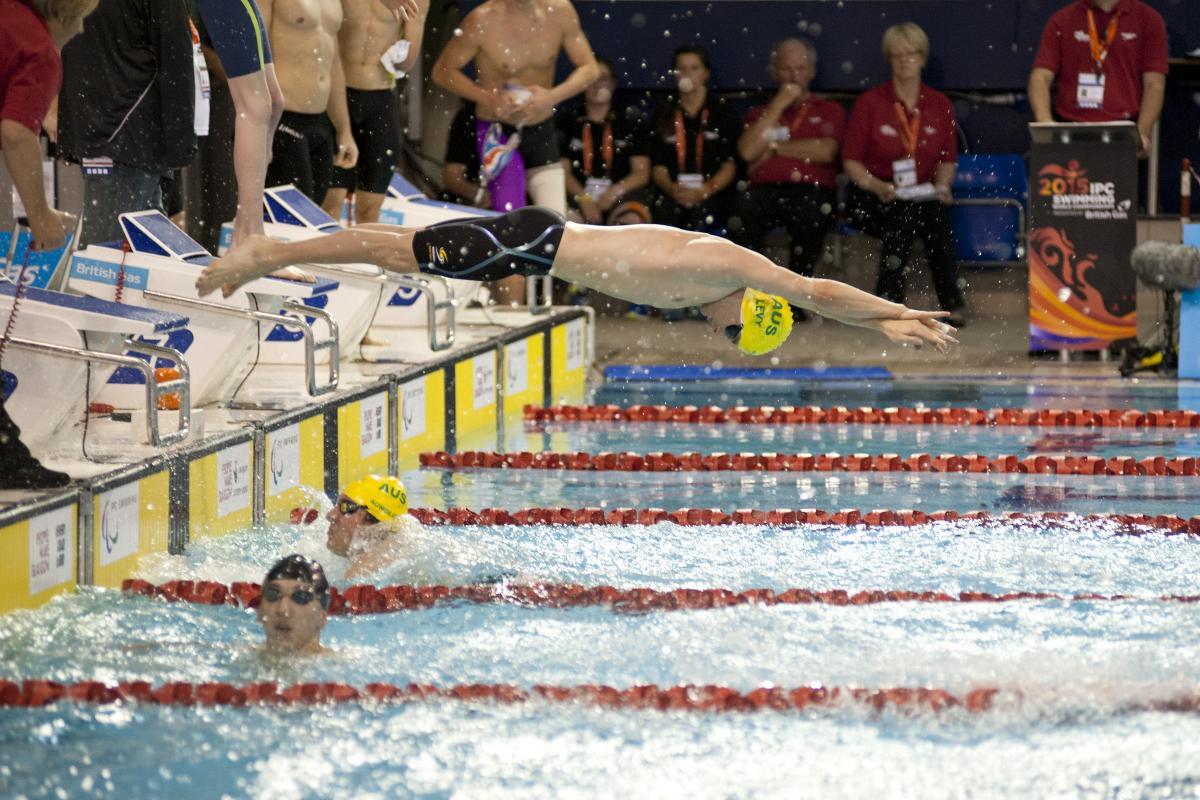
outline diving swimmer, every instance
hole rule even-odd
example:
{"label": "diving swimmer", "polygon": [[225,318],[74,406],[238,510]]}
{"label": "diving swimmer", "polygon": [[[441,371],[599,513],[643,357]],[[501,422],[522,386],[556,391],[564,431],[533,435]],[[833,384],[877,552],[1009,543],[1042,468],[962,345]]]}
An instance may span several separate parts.
{"label": "diving swimmer", "polygon": [[496,217],[455,219],[419,229],[380,224],[363,225],[304,241],[279,242],[258,236],[206,267],[195,284],[201,296],[221,288],[226,297],[243,283],[287,265],[302,263],[371,263],[398,273],[422,272],[451,278],[485,281],[516,275],[549,275],[635,303],[667,308],[701,307],[715,333],[726,335],[744,353],[761,356],[784,343],[792,328],[791,304],[847,324],[876,330],[896,343],[933,346],[943,352],[956,341],[953,328],[940,320],[947,312],[913,310],[834,280],[807,278],[780,267],[764,256],[713,235],[650,224],[607,227],[568,222],[552,210],[529,206]]}

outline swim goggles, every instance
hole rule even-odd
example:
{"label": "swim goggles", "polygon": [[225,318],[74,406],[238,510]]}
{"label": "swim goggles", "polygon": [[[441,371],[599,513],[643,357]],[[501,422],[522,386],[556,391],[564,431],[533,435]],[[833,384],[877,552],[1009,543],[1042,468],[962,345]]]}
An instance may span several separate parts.
{"label": "swim goggles", "polygon": [[342,498],[337,501],[336,507],[340,514],[345,515],[351,515],[361,510],[365,510],[369,507],[365,505],[359,504],[347,498]]}
{"label": "swim goggles", "polygon": [[[298,605],[307,605],[317,596],[313,591],[305,589],[296,589],[291,592],[290,597],[293,602]],[[282,599],[284,593],[279,588],[272,586],[267,586],[262,591],[262,602],[275,603]]]}

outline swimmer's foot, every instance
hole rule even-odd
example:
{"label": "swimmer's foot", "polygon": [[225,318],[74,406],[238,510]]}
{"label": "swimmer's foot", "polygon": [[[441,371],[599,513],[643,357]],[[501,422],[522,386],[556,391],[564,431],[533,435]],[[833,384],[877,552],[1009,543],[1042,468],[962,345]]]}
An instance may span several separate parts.
{"label": "swimmer's foot", "polygon": [[313,275],[296,267],[288,266],[270,273],[271,277],[281,278],[308,283],[315,283],[316,279]]}
{"label": "swimmer's foot", "polygon": [[224,297],[229,297],[239,286],[266,273],[269,269],[260,266],[272,244],[271,240],[264,236],[251,236],[221,258],[215,260],[204,269],[195,284],[200,296],[204,296],[220,288]]}

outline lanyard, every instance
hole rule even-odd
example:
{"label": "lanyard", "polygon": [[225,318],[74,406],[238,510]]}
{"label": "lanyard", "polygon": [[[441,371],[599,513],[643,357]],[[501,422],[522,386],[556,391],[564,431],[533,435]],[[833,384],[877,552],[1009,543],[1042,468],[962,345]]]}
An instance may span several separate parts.
{"label": "lanyard", "polygon": [[920,108],[914,109],[913,116],[910,120],[903,105],[898,101],[893,104],[899,126],[900,136],[905,147],[907,153],[910,158],[915,158],[920,127]]}
{"label": "lanyard", "polygon": [[[678,161],[679,173],[683,173],[685,169],[686,155],[686,142],[684,120],[682,111],[677,108],[675,115],[675,126],[676,148]],[[699,125],[696,137],[695,154],[696,173],[703,174],[702,162],[703,156],[704,133],[710,109],[704,108],[700,116]]]}
{"label": "lanyard", "polygon": [[799,138],[798,133],[806,118],[808,101],[806,100],[794,114],[789,125],[789,132],[790,138],[795,139]]}
{"label": "lanyard", "polygon": [[[612,173],[614,156],[613,133],[611,119],[606,119],[602,136],[602,154],[606,176],[611,177]],[[592,123],[585,119],[582,132],[583,146],[583,169],[585,176],[591,177],[594,158],[594,148],[592,132]]]}
{"label": "lanyard", "polygon": [[1087,8],[1088,20],[1090,51],[1098,73],[1102,73],[1104,64],[1108,55],[1110,48],[1116,37],[1120,12],[1116,11],[1106,28],[1105,41],[1102,45],[1099,38],[1094,15],[1092,9]]}

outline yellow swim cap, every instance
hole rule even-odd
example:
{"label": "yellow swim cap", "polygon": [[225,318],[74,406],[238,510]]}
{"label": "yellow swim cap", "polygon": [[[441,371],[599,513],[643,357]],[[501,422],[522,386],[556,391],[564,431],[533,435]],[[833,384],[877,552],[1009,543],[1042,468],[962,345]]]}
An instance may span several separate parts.
{"label": "yellow swim cap", "polygon": [[741,305],[741,317],[742,329],[738,342],[739,350],[750,355],[763,355],[775,349],[786,341],[792,330],[793,318],[790,305],[784,298],[748,288],[744,293]]}
{"label": "yellow swim cap", "polygon": [[354,502],[365,507],[378,520],[382,522],[406,514],[408,509],[407,494],[402,483],[394,477],[371,474],[349,484],[343,489],[343,494]]}

